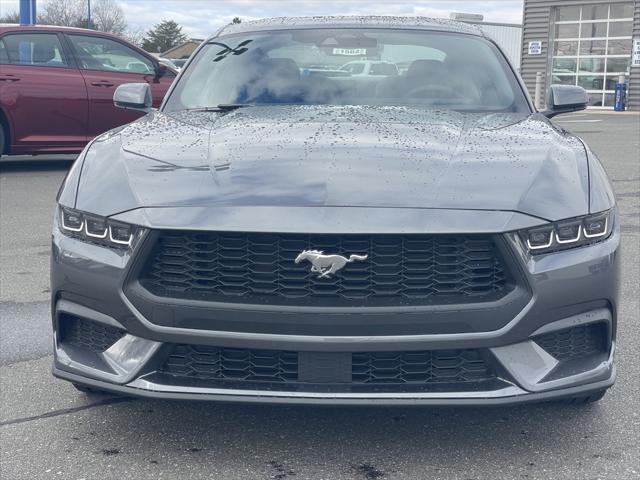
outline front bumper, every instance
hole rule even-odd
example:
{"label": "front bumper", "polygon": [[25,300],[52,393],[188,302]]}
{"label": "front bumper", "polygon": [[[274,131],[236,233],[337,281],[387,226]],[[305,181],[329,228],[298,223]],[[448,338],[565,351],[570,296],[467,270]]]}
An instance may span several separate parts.
{"label": "front bumper", "polygon": [[506,389],[481,395],[468,394],[455,396],[444,394],[379,394],[375,395],[337,394],[329,395],[306,393],[295,393],[279,395],[263,391],[220,389],[197,389],[188,386],[174,390],[162,389],[153,384],[137,383],[120,385],[98,380],[66,371],[54,366],[52,370],[54,376],[71,382],[89,386],[104,391],[122,395],[156,399],[213,401],[238,403],[303,404],[338,405],[388,405],[407,406],[412,405],[421,406],[501,406],[557,400],[590,394],[611,387],[615,380],[615,369],[612,369],[610,377],[606,380],[563,389],[532,393],[514,386]]}
{"label": "front bumper", "polygon": [[[129,259],[127,255],[61,235],[54,227],[52,265],[52,304],[55,345],[54,376],[113,392],[145,397],[246,402],[356,404],[494,405],[547,400],[590,393],[611,386],[615,378],[614,356],[616,327],[620,233],[616,230],[609,239],[593,246],[528,259],[514,246],[514,256],[522,259],[521,265],[531,291],[529,301],[505,324],[496,329],[450,333],[430,332],[410,335],[327,336],[237,331],[202,330],[164,325],[156,319],[152,322],[137,310],[123,292]],[[449,349],[474,349],[496,375],[492,382],[458,385],[454,388],[438,385],[434,388],[410,389],[360,388],[298,384],[291,386],[195,382],[179,377],[166,381],[167,375],[157,375],[168,354],[169,345],[182,344],[238,349],[287,350],[306,355],[310,352],[339,356],[367,352],[392,352],[441,351]],[[597,324],[602,326],[603,335],[601,348],[568,358],[555,358],[535,341],[539,336]],[[93,351],[66,343],[61,337],[61,319],[71,316],[127,332],[104,351]],[[398,311],[397,316],[416,312]]]}

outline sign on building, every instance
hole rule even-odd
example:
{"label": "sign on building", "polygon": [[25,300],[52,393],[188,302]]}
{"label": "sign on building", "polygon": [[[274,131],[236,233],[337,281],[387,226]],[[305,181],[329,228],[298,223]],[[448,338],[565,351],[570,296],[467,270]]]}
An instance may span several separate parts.
{"label": "sign on building", "polygon": [[529,42],[528,53],[530,55],[541,55],[542,53],[542,41],[531,41]]}
{"label": "sign on building", "polygon": [[640,65],[640,39],[634,39],[633,44],[632,58],[632,62],[631,66],[634,67],[639,67]]}

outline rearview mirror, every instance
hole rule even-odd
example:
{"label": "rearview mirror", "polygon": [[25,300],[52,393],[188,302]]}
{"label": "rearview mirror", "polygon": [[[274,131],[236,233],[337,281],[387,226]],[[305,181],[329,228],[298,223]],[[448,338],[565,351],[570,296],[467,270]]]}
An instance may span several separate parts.
{"label": "rearview mirror", "polygon": [[120,108],[141,111],[147,113],[152,110],[152,96],[150,88],[147,83],[127,83],[119,86],[114,93],[113,100],[115,106]]}
{"label": "rearview mirror", "polygon": [[585,89],[579,86],[554,84],[550,86],[547,102],[547,109],[541,113],[549,118],[560,114],[573,112],[583,110],[587,107],[589,98]]}

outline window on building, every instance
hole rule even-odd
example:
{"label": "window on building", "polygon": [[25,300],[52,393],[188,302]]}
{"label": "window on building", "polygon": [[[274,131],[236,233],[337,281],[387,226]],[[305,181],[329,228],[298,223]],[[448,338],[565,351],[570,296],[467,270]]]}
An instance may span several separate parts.
{"label": "window on building", "polygon": [[634,6],[630,2],[626,4],[614,4],[610,6],[610,19],[633,18],[634,12]]}
{"label": "window on building", "polygon": [[582,7],[582,20],[606,20],[608,17],[608,5],[604,4],[605,5],[594,5],[586,6]]}
{"label": "window on building", "polygon": [[578,41],[557,41],[554,45],[554,56],[560,56],[577,55],[578,49]]}
{"label": "window on building", "polygon": [[595,58],[581,58],[579,64],[579,73],[604,73],[605,69],[605,57],[597,57]]}
{"label": "window on building", "polygon": [[556,25],[556,38],[577,38],[579,33],[579,24],[577,23],[575,24],[560,24]]}
{"label": "window on building", "polygon": [[619,58],[608,58],[607,63],[607,71],[608,73],[612,72],[617,73],[627,73],[629,69],[630,65],[630,58]]}
{"label": "window on building", "polygon": [[621,74],[629,75],[632,40],[634,2],[627,1],[623,3],[557,7],[553,17],[555,22],[551,76],[551,83],[583,86],[589,92],[589,105],[602,107],[612,105],[615,85]]}
{"label": "window on building", "polygon": [[567,6],[565,7],[558,7],[556,10],[556,21],[580,21],[580,6]]}
{"label": "window on building", "polygon": [[609,27],[609,37],[622,37],[631,36],[633,27],[631,21],[618,21],[614,22],[610,22]]}
{"label": "window on building", "polygon": [[628,55],[632,48],[632,41],[629,37],[629,39],[608,39],[607,54],[610,55]]}
{"label": "window on building", "polygon": [[580,43],[580,49],[579,47],[580,56],[604,55],[606,51],[606,40],[582,40]]}
{"label": "window on building", "polygon": [[591,22],[587,23],[582,23],[580,31],[580,38],[599,38],[607,36],[607,22]]}

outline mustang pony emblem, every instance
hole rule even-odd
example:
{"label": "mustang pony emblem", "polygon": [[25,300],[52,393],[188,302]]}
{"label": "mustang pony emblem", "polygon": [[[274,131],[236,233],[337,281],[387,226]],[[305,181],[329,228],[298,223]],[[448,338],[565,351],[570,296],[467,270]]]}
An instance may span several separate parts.
{"label": "mustang pony emblem", "polygon": [[358,255],[352,254],[347,258],[340,255],[324,255],[323,251],[313,250],[304,250],[299,254],[295,260],[296,265],[297,264],[304,260],[308,260],[312,265],[311,272],[319,272],[318,278],[330,278],[330,276],[343,268],[348,263],[356,261],[363,261],[367,259],[369,255]]}

